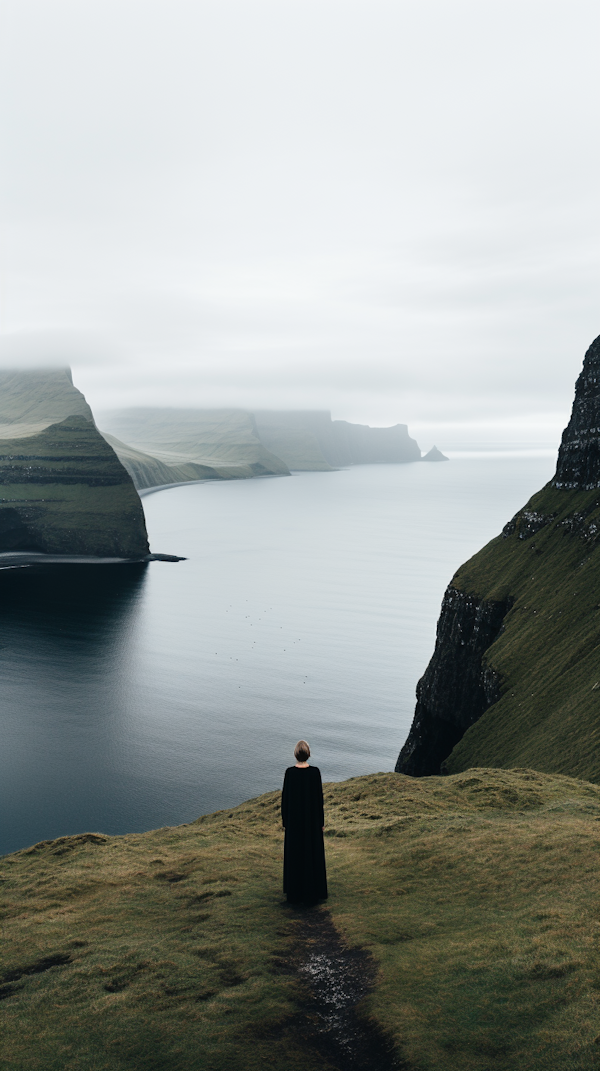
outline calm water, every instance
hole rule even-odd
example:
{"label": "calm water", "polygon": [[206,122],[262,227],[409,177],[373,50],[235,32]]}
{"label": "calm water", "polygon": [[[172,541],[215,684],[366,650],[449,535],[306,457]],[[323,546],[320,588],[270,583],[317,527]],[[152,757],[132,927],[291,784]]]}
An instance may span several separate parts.
{"label": "calm water", "polygon": [[143,499],[153,550],[189,556],[184,563],[108,567],[60,567],[0,573],[0,663],[2,672],[1,851],[10,851],[43,839],[86,830],[120,833],[179,823],[279,786],[296,739],[306,736],[325,778],[333,780],[377,770],[391,770],[412,721],[415,685],[431,656],[441,596],[455,569],[490,538],[554,471],[552,456],[455,457],[450,464],[365,466],[332,473],[301,473],[288,478],[184,486]]}

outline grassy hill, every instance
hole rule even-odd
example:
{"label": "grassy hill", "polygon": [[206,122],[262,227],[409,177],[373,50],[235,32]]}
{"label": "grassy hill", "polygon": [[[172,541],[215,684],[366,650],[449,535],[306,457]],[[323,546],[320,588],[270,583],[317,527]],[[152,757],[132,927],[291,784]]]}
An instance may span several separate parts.
{"label": "grassy hill", "polygon": [[374,964],[374,986],[358,1008],[363,1020],[393,1040],[400,1067],[422,1071],[572,1071],[596,1067],[597,848],[600,817],[600,787],[570,778],[522,770],[475,769],[458,775],[417,779],[381,773],[325,786],[330,898],[325,908],[300,913],[280,903],[282,836],[278,816],[279,794],[274,792],[184,826],[122,837],[87,834],[45,842],[0,860],[4,905],[1,987],[3,1067],[16,1071],[252,1071],[259,1068],[311,1071],[357,1066],[325,1049],[324,1025],[311,999],[302,957],[321,953],[314,920],[330,919],[347,947],[367,950]]}

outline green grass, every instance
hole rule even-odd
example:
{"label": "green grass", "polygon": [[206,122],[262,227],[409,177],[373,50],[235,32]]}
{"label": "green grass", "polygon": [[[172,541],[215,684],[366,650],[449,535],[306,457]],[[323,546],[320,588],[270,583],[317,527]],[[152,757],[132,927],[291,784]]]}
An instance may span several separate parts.
{"label": "green grass", "polygon": [[[21,543],[49,553],[134,557],[147,553],[147,537],[143,511],[139,497],[128,474],[113,451],[92,422],[80,416],[68,416],[64,421],[50,426],[38,434],[24,438],[0,440],[0,480],[2,487],[0,502],[0,526],[2,522],[2,511],[17,512],[28,533]],[[13,549],[10,532],[1,549]]]}
{"label": "green grass", "polygon": [[[452,582],[454,586],[481,599],[514,599],[514,605],[506,617],[502,633],[486,654],[485,660],[502,678],[501,698],[465,734],[444,764],[450,773],[478,765],[501,767],[530,766],[549,772],[560,772],[600,782],[600,548],[594,527],[600,527],[600,499],[598,491],[587,492],[556,490],[548,486],[534,496],[519,516],[515,533],[494,539],[459,570]],[[541,530],[525,539],[518,538],[526,522],[525,510],[551,518]]]}
{"label": "green grass", "polygon": [[[369,948],[379,968],[378,982],[364,1007],[394,1038],[409,1066],[424,1071],[478,1071],[520,1069],[568,1071],[594,1067],[597,981],[594,971],[600,787],[573,779],[532,772],[487,769],[441,778],[412,779],[395,774],[378,774],[326,786],[327,850],[331,917],[346,941]],[[21,1071],[115,1071],[127,1068],[198,1071],[313,1068],[310,1055],[288,1037],[302,994],[293,976],[277,969],[302,931],[280,901],[282,838],[278,816],[279,793],[272,793],[185,826],[123,837],[62,838],[2,859],[5,907],[2,974],[9,993],[0,1005],[3,1022],[2,1068]],[[70,960],[35,973],[23,973],[49,957],[64,955]]]}

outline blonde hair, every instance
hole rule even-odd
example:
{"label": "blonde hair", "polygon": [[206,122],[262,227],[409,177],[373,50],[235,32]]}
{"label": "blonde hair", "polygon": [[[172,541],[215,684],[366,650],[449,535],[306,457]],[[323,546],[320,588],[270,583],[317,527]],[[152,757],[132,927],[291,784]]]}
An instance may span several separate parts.
{"label": "blonde hair", "polygon": [[299,740],[294,749],[294,755],[298,762],[305,762],[311,755],[309,744],[304,740]]}

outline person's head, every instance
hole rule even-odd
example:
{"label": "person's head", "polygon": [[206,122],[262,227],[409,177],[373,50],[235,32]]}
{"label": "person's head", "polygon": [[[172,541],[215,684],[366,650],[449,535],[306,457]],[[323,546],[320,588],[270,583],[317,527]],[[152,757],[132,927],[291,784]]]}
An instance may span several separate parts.
{"label": "person's head", "polygon": [[294,749],[294,756],[298,762],[306,762],[310,756],[310,748],[308,743],[304,740],[299,740]]}

